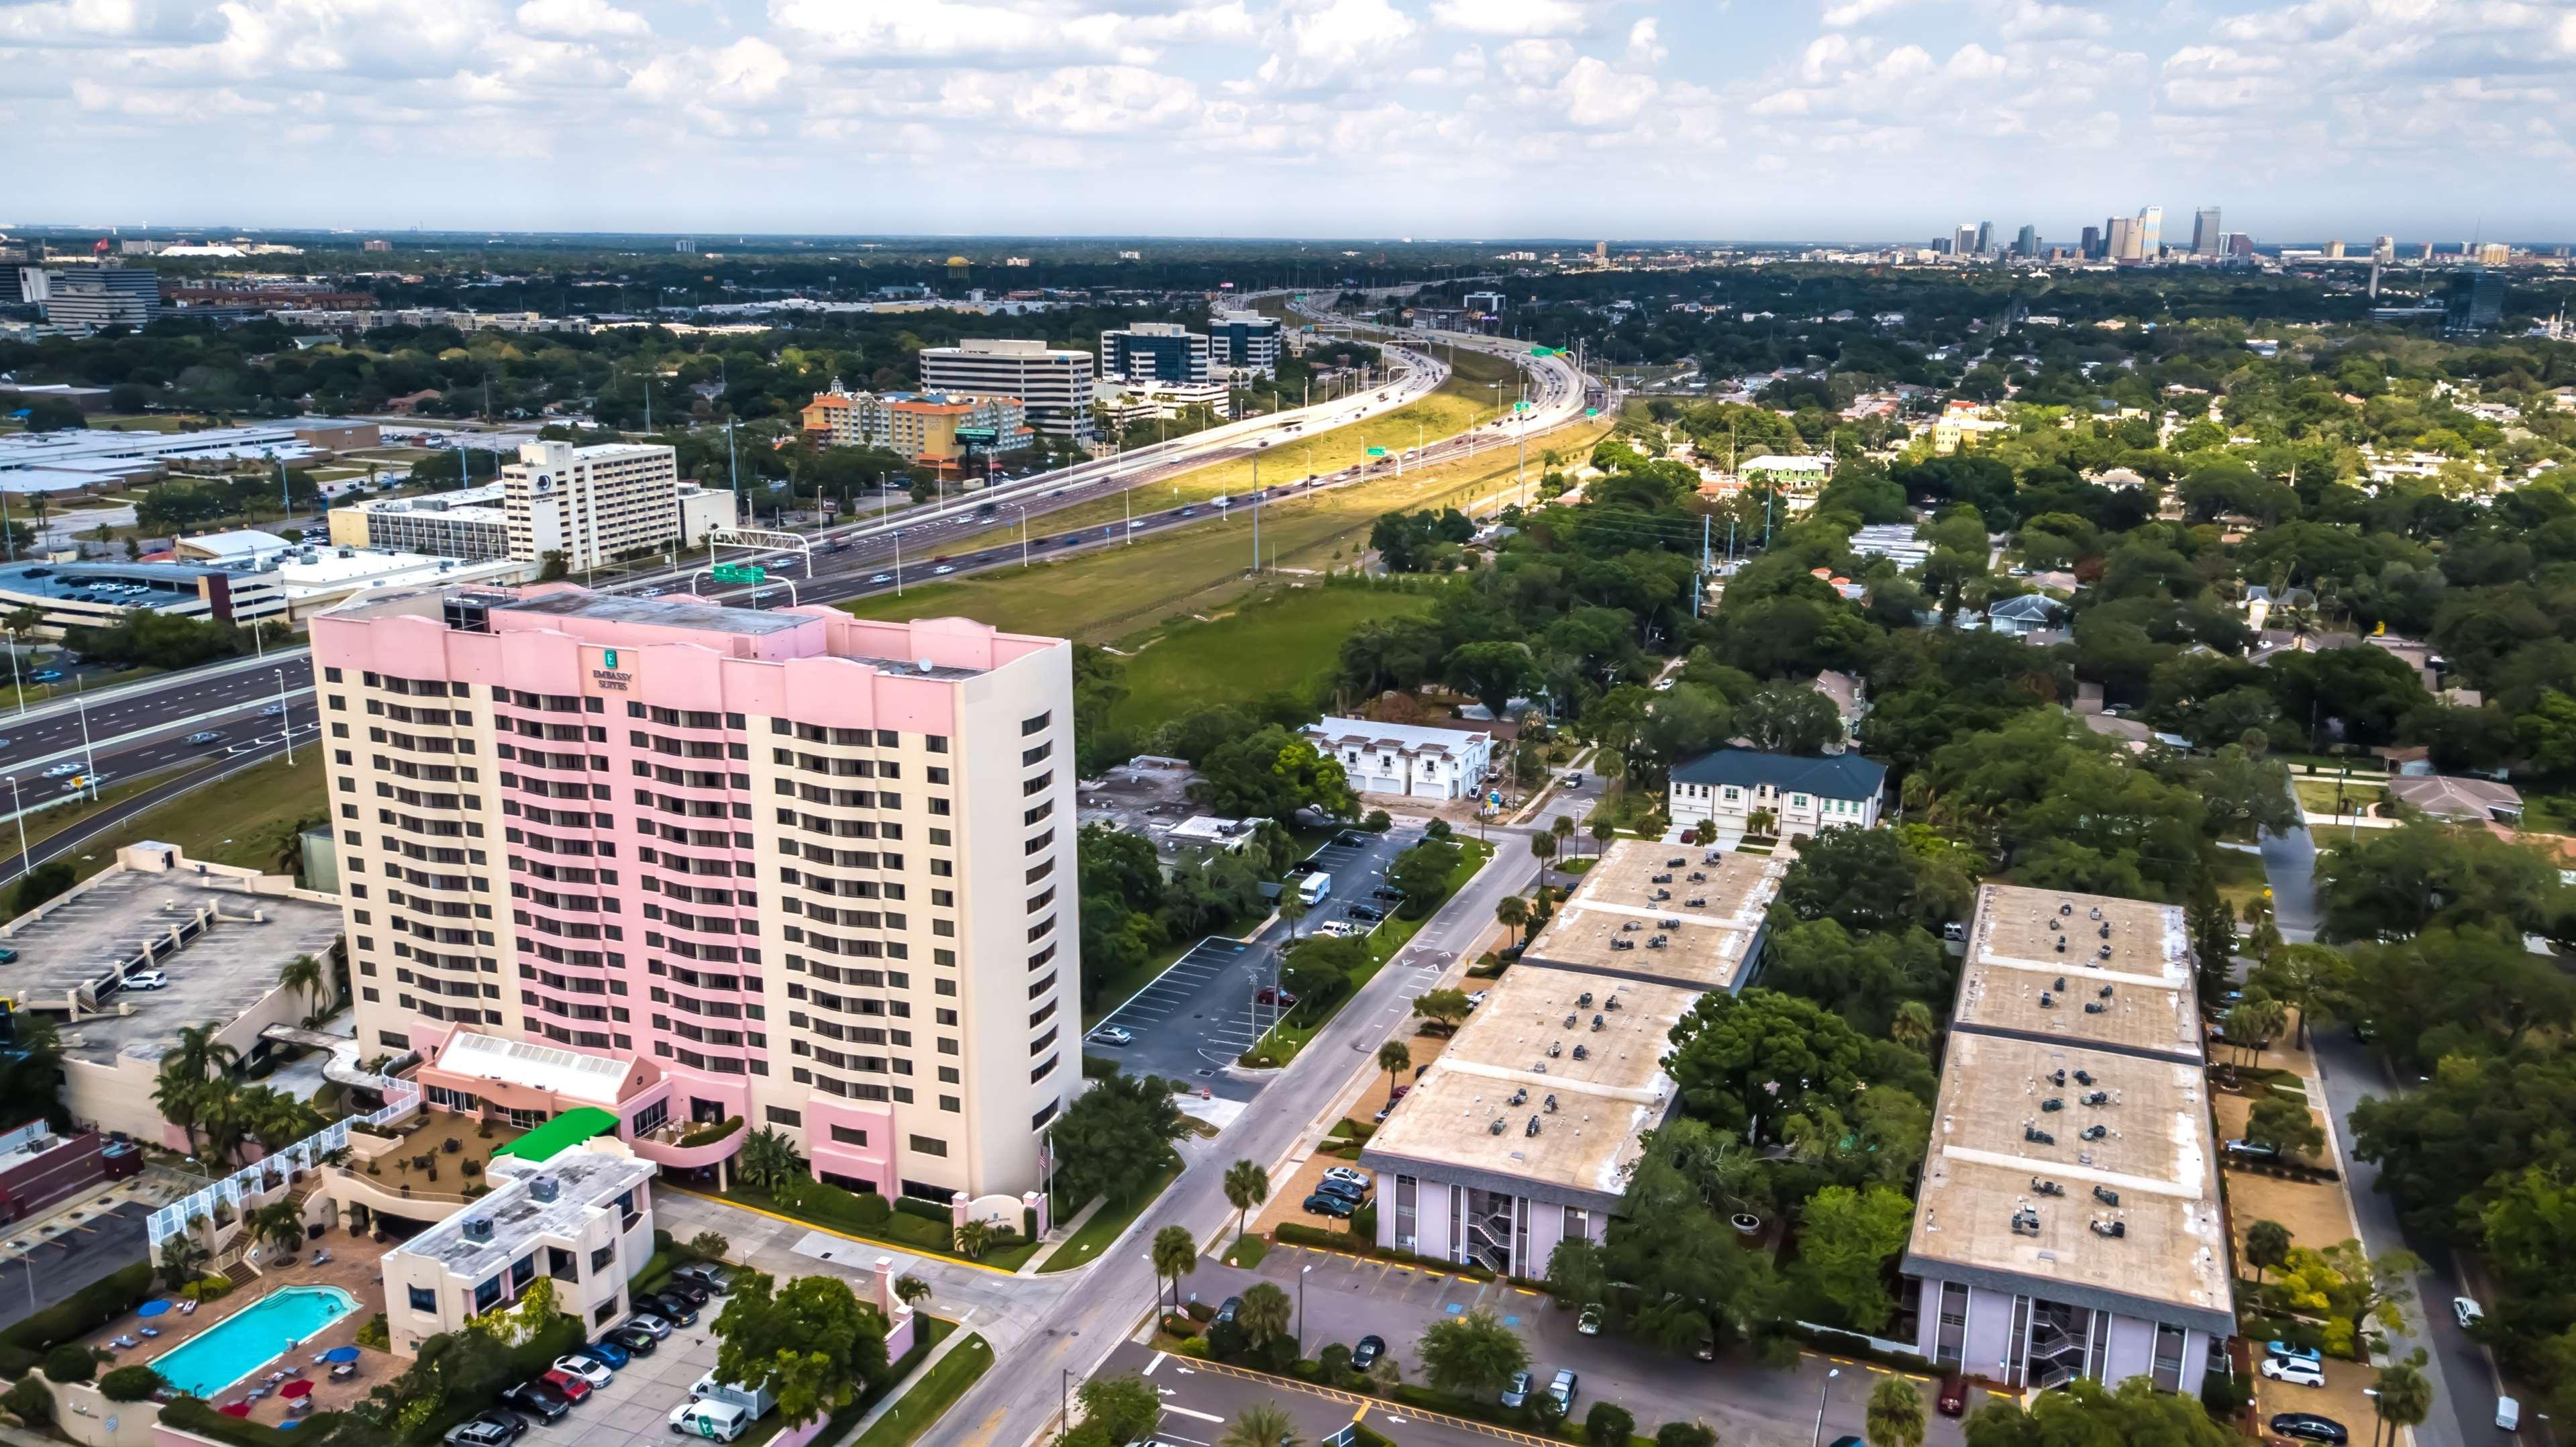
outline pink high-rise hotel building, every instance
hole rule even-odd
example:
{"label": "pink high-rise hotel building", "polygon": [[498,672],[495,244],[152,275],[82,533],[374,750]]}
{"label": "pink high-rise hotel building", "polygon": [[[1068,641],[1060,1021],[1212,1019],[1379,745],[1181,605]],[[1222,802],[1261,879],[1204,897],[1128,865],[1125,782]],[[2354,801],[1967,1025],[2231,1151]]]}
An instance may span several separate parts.
{"label": "pink high-rise hotel building", "polygon": [[531,1124],[576,1110],[666,1168],[725,1168],[751,1129],[782,1131],[821,1177],[852,1188],[932,1198],[1016,1196],[1039,1186],[1043,1128],[1080,1086],[1070,646],[958,618],[874,623],[820,607],[755,612],[689,598],[639,599],[547,585],[517,590],[433,589],[369,598],[315,618],[312,633],[361,1039],[369,1052],[415,1053],[429,1104]]}

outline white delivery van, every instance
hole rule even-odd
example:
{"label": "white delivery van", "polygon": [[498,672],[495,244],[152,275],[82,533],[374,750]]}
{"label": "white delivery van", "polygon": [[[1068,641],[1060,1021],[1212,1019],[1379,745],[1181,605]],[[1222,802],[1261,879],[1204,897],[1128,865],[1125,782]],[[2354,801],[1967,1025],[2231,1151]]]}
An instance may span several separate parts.
{"label": "white delivery van", "polygon": [[2495,1424],[2498,1428],[2508,1431],[2518,1431],[2519,1413],[2519,1404],[2517,1399],[2507,1396],[2500,1396],[2497,1401]]}
{"label": "white delivery van", "polygon": [[732,1403],[709,1399],[701,1399],[689,1402],[674,1410],[668,1420],[670,1432],[680,1435],[699,1437],[730,1444],[741,1436],[752,1420],[751,1415]]}
{"label": "white delivery van", "polygon": [[1310,907],[1321,902],[1331,892],[1332,878],[1329,873],[1315,872],[1305,876],[1299,886],[1299,894],[1302,901]]}

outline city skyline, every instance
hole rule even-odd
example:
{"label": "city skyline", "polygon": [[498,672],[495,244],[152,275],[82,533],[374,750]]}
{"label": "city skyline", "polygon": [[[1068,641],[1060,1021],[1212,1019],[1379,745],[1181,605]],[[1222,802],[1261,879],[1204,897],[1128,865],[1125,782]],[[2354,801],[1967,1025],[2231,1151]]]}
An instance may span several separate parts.
{"label": "city skyline", "polygon": [[[1871,240],[1935,234],[1968,216],[2067,240],[2105,214],[2216,205],[2264,240],[2379,235],[2547,241],[2575,229],[2562,180],[2576,157],[2545,104],[2576,70],[2576,17],[2538,7],[2429,6],[2398,0],[2167,6],[2147,16],[2037,0],[1844,0],[1704,8],[1630,0],[957,0],[614,5],[608,0],[481,0],[420,19],[371,0],[249,0],[214,11],[66,3],[0,5],[0,113],[44,161],[18,169],[4,224],[191,226],[1246,237],[1629,235],[1754,241]],[[282,188],[204,160],[204,138],[230,130],[259,137],[263,161],[330,181]]]}

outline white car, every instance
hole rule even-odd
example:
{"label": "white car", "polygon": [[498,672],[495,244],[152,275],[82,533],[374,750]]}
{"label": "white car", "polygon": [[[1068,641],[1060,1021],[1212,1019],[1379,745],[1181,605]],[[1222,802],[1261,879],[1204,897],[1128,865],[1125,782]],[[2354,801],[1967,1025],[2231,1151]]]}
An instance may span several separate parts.
{"label": "white car", "polygon": [[891,573],[880,573],[872,576],[868,581],[871,586],[878,586],[892,583],[895,579]]}
{"label": "white car", "polygon": [[66,762],[49,767],[43,771],[43,777],[50,778],[66,777],[80,772],[82,765],[77,762]]}
{"label": "white car", "polygon": [[2264,1377],[2294,1385],[2322,1388],[2325,1384],[2325,1377],[2319,1365],[2315,1363],[2266,1355],[2258,1369]]}
{"label": "white car", "polygon": [[1090,1038],[1093,1042],[1116,1046],[1125,1046],[1131,1044],[1134,1038],[1131,1032],[1121,1027],[1109,1026],[1102,1026],[1091,1033]]}
{"label": "white car", "polygon": [[585,1356],[570,1355],[557,1359],[553,1364],[554,1368],[585,1381],[594,1389],[605,1388],[615,1379],[613,1371],[600,1362]]}
{"label": "white car", "polygon": [[956,571],[953,565],[943,564],[933,568],[933,575],[947,575]]}
{"label": "white car", "polygon": [[657,1340],[667,1339],[671,1335],[673,1328],[670,1322],[651,1312],[638,1312],[622,1323],[622,1327],[632,1327],[647,1332]]}
{"label": "white car", "polygon": [[748,1424],[748,1414],[741,1408],[730,1403],[707,1400],[693,1400],[673,1410],[668,1418],[669,1431],[677,1435],[699,1437],[726,1443],[736,1441]]}
{"label": "white car", "polygon": [[168,982],[166,972],[156,969],[136,972],[127,976],[124,982],[126,988],[134,990],[158,990],[164,988]]}
{"label": "white car", "polygon": [[2483,1309],[2475,1299],[2465,1296],[2453,1297],[2452,1307],[2459,1326],[2463,1331],[2472,1330],[2483,1320]]}
{"label": "white car", "polygon": [[1490,990],[1479,990],[1468,995],[1467,999],[1469,1007],[1472,1010],[1481,1006],[1489,996]]}
{"label": "white car", "polygon": [[1347,1166],[1333,1166],[1323,1171],[1323,1179],[1342,1183],[1364,1190],[1370,1189],[1373,1183],[1370,1173]]}

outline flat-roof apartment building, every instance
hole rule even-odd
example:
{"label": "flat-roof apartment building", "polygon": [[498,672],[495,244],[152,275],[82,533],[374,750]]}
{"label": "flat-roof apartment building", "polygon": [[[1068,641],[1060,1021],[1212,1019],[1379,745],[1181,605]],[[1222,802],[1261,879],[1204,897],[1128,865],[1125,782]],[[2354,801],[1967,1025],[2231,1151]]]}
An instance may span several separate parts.
{"label": "flat-roof apartment building", "polygon": [[718,1167],[747,1133],[682,1148],[664,1127],[737,1118],[786,1132],[821,1176],[848,1187],[939,1200],[1027,1192],[1039,1182],[1039,1132],[1079,1087],[1070,645],[954,619],[874,623],[821,607],[754,612],[685,598],[635,599],[554,584],[521,590],[422,590],[365,598],[313,620],[361,1040],[369,1050],[432,1049],[460,1026],[594,1060],[599,1079],[668,1078],[668,1091],[575,1090],[517,1081],[507,1105],[524,1116],[592,1105],[622,1114],[617,1134],[657,1164]]}
{"label": "flat-roof apartment building", "polygon": [[518,462],[503,465],[501,477],[512,557],[526,562],[561,552],[569,568],[580,572],[631,553],[665,548],[681,535],[675,450],[667,446],[619,443],[578,446],[558,440],[523,444]]}
{"label": "flat-roof apartment building", "polygon": [[1554,918],[1414,1085],[1363,1150],[1362,1162],[1380,1174],[1379,1245],[1523,1276],[1540,1276],[1558,1242],[1573,1234],[1601,1240],[1648,1132],[1668,1116],[1678,1093],[1661,1066],[1673,1028],[1705,993],[1744,989],[1757,966],[1764,913],[1786,868],[1784,860],[1629,840],[1612,844]]}
{"label": "flat-roof apartment building", "polygon": [[2188,935],[2180,909],[2123,899],[1990,884],[1979,892],[1904,1271],[1921,1282],[1918,1351],[1938,1364],[2021,1388],[2043,1389],[2080,1376],[2108,1384],[2143,1374],[2164,1390],[2197,1390],[2214,1343],[2236,1329]]}

